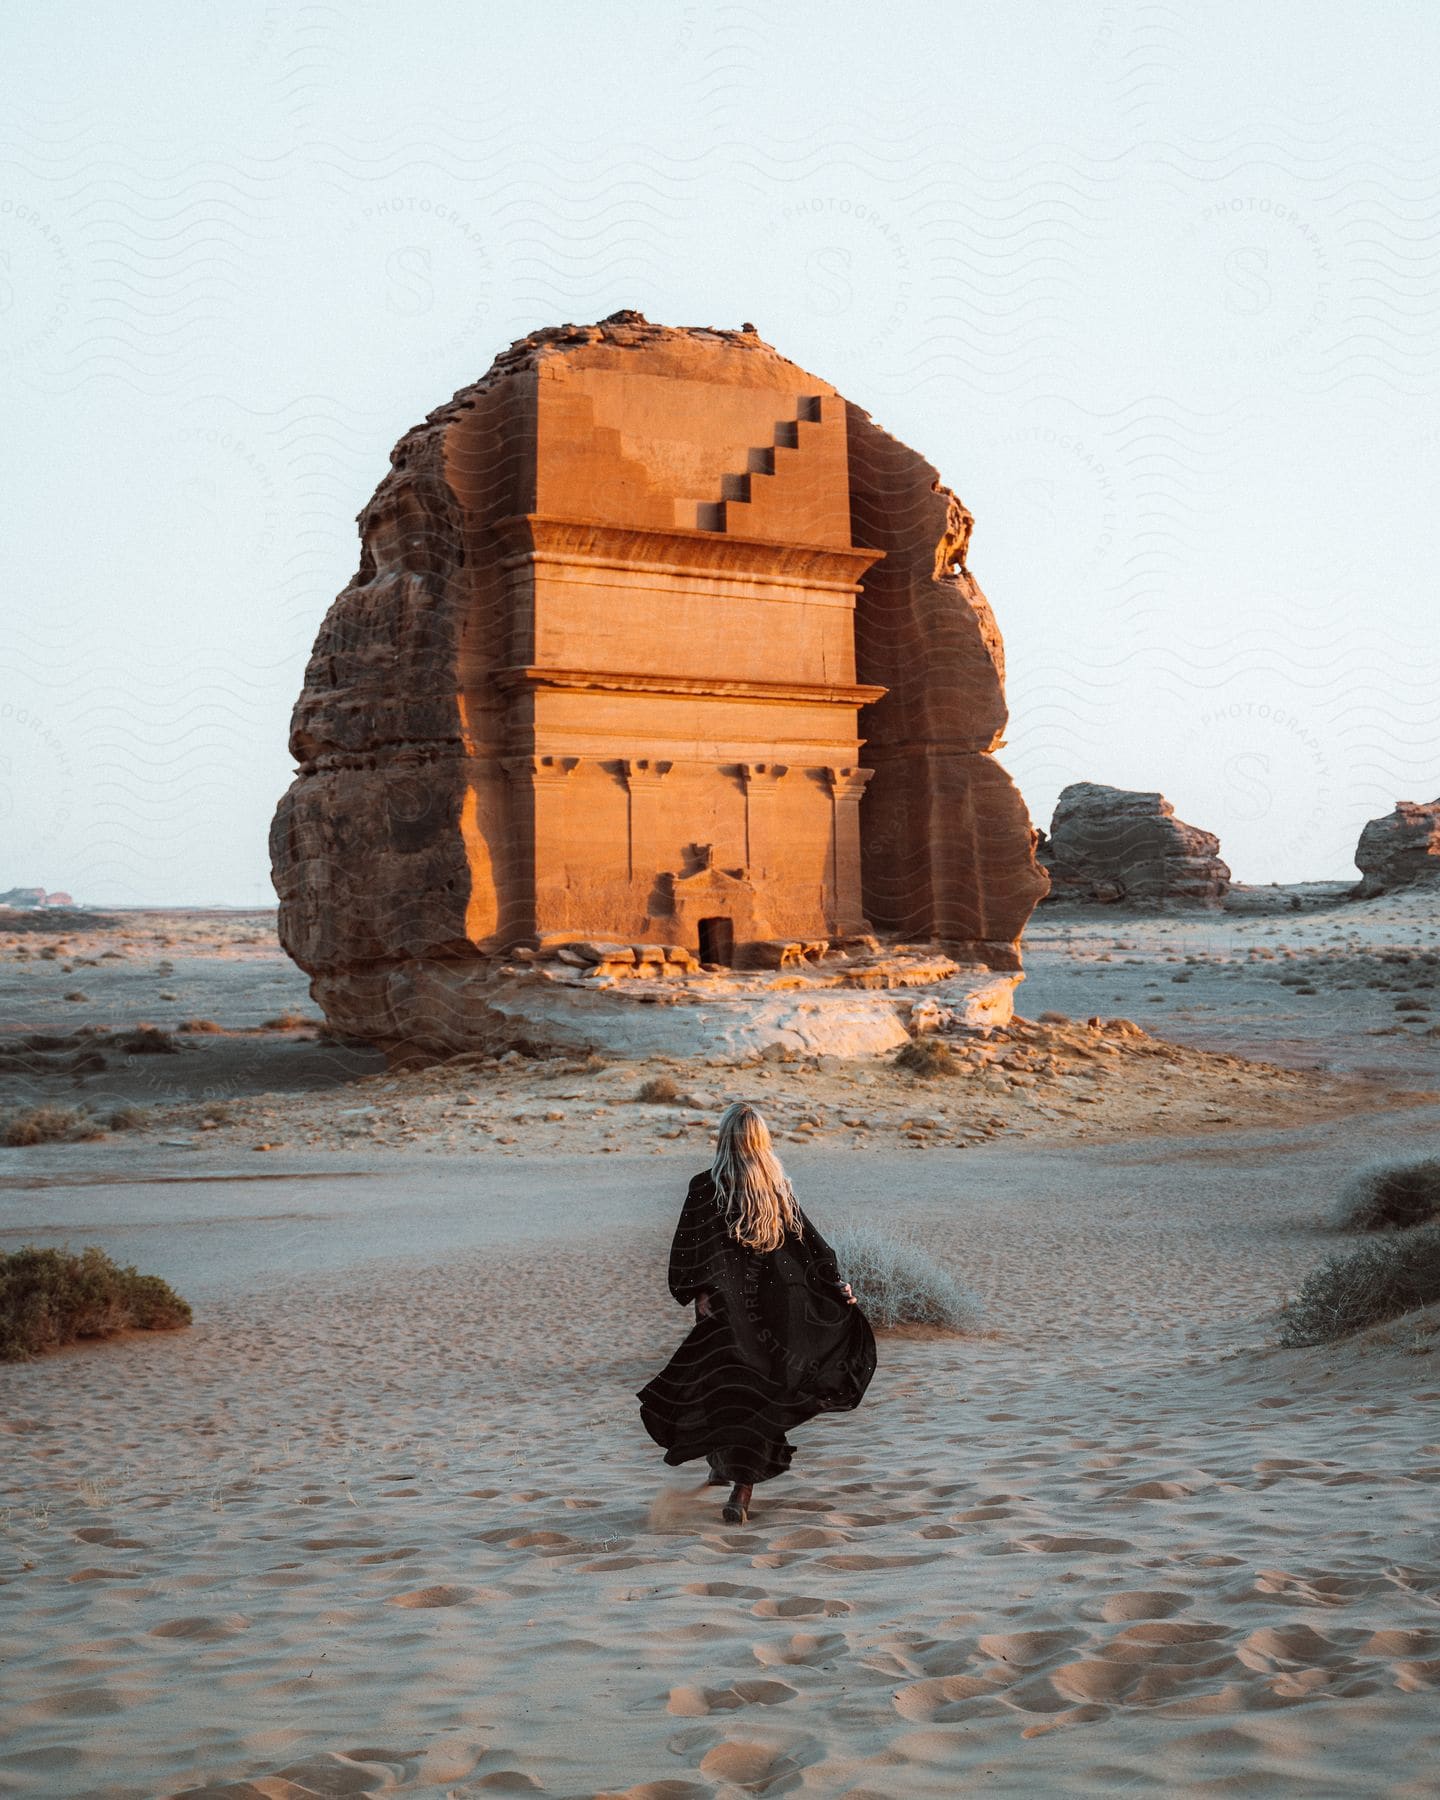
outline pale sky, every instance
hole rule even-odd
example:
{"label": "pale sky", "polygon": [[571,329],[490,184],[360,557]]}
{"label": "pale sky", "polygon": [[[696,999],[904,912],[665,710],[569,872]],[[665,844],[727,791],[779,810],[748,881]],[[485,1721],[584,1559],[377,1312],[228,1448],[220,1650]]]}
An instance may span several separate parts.
{"label": "pale sky", "polygon": [[757,324],[763,336],[925,454],[977,515],[971,559],[1006,636],[1011,724],[1002,757],[1041,826],[1074,779],[1162,790],[1247,881],[1346,878],[1366,819],[1440,792],[1434,542],[1440,511],[1440,6],[1193,0],[1158,3],[585,3],[57,4],[9,11],[0,182],[0,355],[7,524],[0,657],[0,885],[45,885],[94,903],[269,903],[267,824],[290,775],[287,723],[318,623],[357,563],[354,517],[385,471],[392,442],[531,328],[633,307],[666,324]]}

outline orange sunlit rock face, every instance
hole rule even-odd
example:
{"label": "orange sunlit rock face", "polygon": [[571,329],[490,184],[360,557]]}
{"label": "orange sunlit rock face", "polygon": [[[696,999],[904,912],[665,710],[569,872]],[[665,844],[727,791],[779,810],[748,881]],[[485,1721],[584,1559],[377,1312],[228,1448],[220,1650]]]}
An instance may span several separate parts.
{"label": "orange sunlit rock face", "polygon": [[282,938],[335,1023],[371,1037],[406,1037],[427,1005],[464,1009],[466,984],[492,954],[524,944],[583,939],[678,945],[709,961],[745,963],[775,939],[833,940],[875,929],[938,942],[995,967],[1017,967],[1019,931],[1045,884],[1023,800],[990,754],[1005,729],[1002,645],[986,600],[964,566],[971,518],[926,462],[750,332],[663,328],[624,313],[597,325],[535,332],[399,442],[388,475],[361,515],[361,567],[323,622],[293,721],[291,747],[300,767],[271,831]]}

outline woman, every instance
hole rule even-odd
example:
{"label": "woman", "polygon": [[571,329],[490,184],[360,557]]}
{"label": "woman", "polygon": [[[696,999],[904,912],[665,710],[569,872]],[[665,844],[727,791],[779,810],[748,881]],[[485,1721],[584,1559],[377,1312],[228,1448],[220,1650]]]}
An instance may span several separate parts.
{"label": "woman", "polygon": [[760,1113],[745,1103],[734,1103],[722,1115],[712,1167],[692,1179],[673,1241],[667,1282],[677,1303],[696,1305],[696,1324],[663,1371],[639,1391],[642,1421],[672,1466],[705,1454],[713,1485],[734,1484],[721,1516],[728,1523],[746,1522],[753,1486],[787,1470],[794,1452],[785,1432],[820,1412],[854,1409],[864,1395],[877,1363],[873,1333],[848,1284],[841,1280],[833,1251],[800,1209]]}

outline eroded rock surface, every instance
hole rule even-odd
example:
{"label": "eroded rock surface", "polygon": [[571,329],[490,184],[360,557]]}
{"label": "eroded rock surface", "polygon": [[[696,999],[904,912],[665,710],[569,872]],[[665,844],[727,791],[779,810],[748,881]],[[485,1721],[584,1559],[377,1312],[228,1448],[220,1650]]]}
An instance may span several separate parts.
{"label": "eroded rock surface", "polygon": [[1018,970],[1020,932],[1045,883],[1024,801],[992,754],[1006,728],[1001,637],[968,562],[973,517],[929,464],[749,330],[669,329],[624,312],[594,326],[559,326],[524,338],[396,445],[390,472],[360,515],[361,565],[322,623],[291,729],[298,774],[276,813],[271,842],[282,939],[334,1026],[381,1043],[463,1044],[471,977],[518,945],[649,944],[714,966],[805,959],[876,932],[935,944],[966,962]]}
{"label": "eroded rock surface", "polygon": [[1428,803],[1398,801],[1392,813],[1368,822],[1361,833],[1354,860],[1363,874],[1355,893],[1362,898],[1434,879],[1440,872],[1440,798]]}
{"label": "eroded rock surface", "polygon": [[1052,898],[1094,902],[1154,904],[1169,901],[1216,903],[1228,892],[1231,871],[1219,857],[1219,837],[1175,818],[1173,806],[1161,793],[1125,790],[1084,781],[1067,786],[1059,797],[1048,836],[1042,840],[1038,854],[1050,873]]}

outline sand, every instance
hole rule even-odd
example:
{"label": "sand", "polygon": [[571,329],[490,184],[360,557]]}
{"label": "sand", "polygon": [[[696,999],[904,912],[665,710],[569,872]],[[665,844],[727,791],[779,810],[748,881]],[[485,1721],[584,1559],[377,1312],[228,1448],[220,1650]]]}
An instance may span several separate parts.
{"label": "sand", "polygon": [[[628,1097],[645,1068],[506,1064],[424,1076],[330,1069],[308,1093],[259,1084],[239,1096],[244,1122],[176,1128],[215,1098],[155,1101],[168,1124],[2,1154],[0,1245],[94,1241],[171,1279],[197,1307],[191,1330],[79,1348],[1,1372],[0,1794],[140,1796],[539,1792],[569,1796],[1080,1794],[1433,1794],[1440,1791],[1439,1339],[1432,1313],[1323,1351],[1274,1347],[1274,1306],[1335,1243],[1316,1222],[1357,1162],[1432,1150],[1440,1119],[1434,1045],[1418,1012],[1395,1033],[1392,988],[1344,988],[1323,910],[1268,935],[1273,919],[1177,924],[1040,914],[1021,1009],[1145,1013],[1143,1040],[1051,1024],[992,1047],[1038,1065],[914,1083],[880,1066],[679,1067],[703,1105],[649,1107]],[[632,1397],[686,1326],[662,1285],[665,1253],[687,1174],[704,1162],[714,1100],[752,1093],[784,1118],[783,1153],[821,1226],[878,1215],[933,1250],[983,1301],[983,1331],[958,1339],[880,1339],[880,1370],[860,1412],[802,1427],[794,1474],[758,1489],[750,1524],[728,1528],[692,1470],[665,1471]],[[189,1003],[209,997],[266,1079],[288,1052],[326,1053],[238,1009],[268,960],[197,949]],[[1428,918],[1373,905],[1352,955],[1423,1003],[1429,964],[1385,962],[1393,947],[1428,949]],[[5,1029],[39,1028],[46,981],[5,963]],[[1318,993],[1296,996],[1251,949],[1295,948]],[[1098,1099],[1066,1099],[1099,1057]],[[1273,1057],[1267,1069],[1235,1061],[1238,1038]],[[256,1155],[265,1113],[282,1148]]]}

